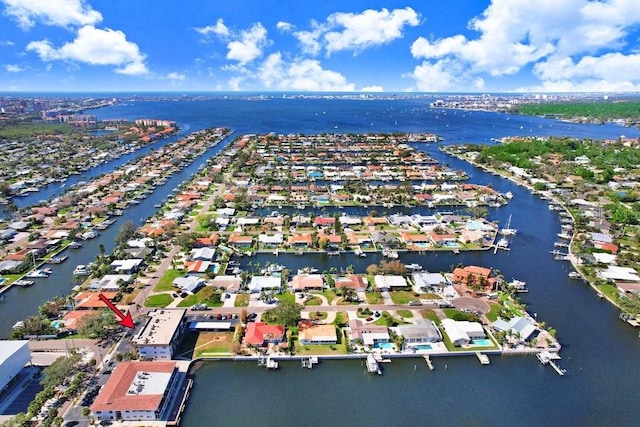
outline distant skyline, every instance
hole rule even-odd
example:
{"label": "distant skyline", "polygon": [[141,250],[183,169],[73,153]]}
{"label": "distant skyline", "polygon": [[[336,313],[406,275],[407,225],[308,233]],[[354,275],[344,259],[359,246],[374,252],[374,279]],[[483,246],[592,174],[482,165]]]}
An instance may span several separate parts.
{"label": "distant skyline", "polygon": [[640,6],[637,0],[519,0],[377,1],[323,2],[292,0],[236,0],[229,2],[191,0],[150,2],[114,0],[0,0],[0,91],[274,91],[421,92],[640,92]]}

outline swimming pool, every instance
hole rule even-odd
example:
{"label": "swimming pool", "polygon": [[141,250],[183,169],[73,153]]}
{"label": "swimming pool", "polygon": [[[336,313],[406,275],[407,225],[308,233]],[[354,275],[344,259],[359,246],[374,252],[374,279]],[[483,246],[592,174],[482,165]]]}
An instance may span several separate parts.
{"label": "swimming pool", "polygon": [[479,347],[490,347],[494,345],[492,341],[489,339],[476,339],[469,345]]}
{"label": "swimming pool", "polygon": [[432,348],[433,347],[429,344],[422,344],[415,346],[415,349],[418,350],[431,350]]}
{"label": "swimming pool", "polygon": [[390,350],[394,350],[395,348],[394,344],[392,343],[375,343],[373,347],[374,348],[379,349]]}

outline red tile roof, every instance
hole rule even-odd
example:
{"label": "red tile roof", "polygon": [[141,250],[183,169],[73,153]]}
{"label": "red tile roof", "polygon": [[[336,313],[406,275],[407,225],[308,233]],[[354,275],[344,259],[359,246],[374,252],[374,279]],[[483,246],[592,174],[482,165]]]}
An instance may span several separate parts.
{"label": "red tile roof", "polygon": [[131,385],[136,379],[138,372],[165,373],[172,373],[176,367],[176,362],[140,361],[134,361],[130,362],[120,362],[111,375],[91,406],[91,411],[153,411],[158,410],[164,394],[126,394]]}
{"label": "red tile roof", "polygon": [[284,325],[271,325],[261,322],[248,322],[244,342],[249,345],[263,345],[265,341],[272,341],[276,340],[279,341],[283,340],[285,329]]}

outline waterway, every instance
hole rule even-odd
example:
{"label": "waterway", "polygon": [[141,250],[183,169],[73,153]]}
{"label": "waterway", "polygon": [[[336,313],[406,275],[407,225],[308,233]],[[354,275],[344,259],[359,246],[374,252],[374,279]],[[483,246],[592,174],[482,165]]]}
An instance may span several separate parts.
{"label": "waterway", "polygon": [[[638,333],[617,318],[617,309],[597,298],[588,285],[567,279],[568,263],[554,260],[549,253],[560,229],[557,213],[548,210],[546,203],[522,188],[438,152],[436,145],[419,145],[436,158],[471,174],[471,182],[490,184],[500,192],[511,191],[515,196],[507,207],[489,210],[491,219],[499,219],[503,224],[512,213],[511,226],[519,231],[511,240],[511,251],[452,254],[400,254],[402,262],[418,262],[431,271],[447,270],[459,263],[481,265],[499,269],[507,279],[516,278],[527,282],[530,293],[521,295],[530,311],[556,329],[563,347],[560,365],[569,372],[561,378],[550,368],[541,366],[535,357],[492,357],[491,366],[480,366],[475,358],[435,358],[436,371],[429,372],[422,359],[386,363],[383,377],[365,375],[359,361],[322,362],[312,370],[303,370],[297,362],[283,363],[277,372],[262,370],[253,363],[209,362],[196,373],[195,383],[182,426],[219,425],[409,425],[637,425],[640,413],[636,397],[640,382]],[[215,126],[227,126],[239,133],[285,132],[310,134],[324,132],[433,132],[445,137],[444,144],[466,142],[490,143],[492,138],[514,135],[566,135],[595,138],[639,137],[638,130],[612,125],[580,125],[545,119],[481,112],[430,110],[427,100],[287,100],[276,98],[264,101],[250,101],[237,99],[133,102],[93,111],[101,118],[127,118],[156,117],[176,120],[183,129],[195,130]],[[13,322],[37,311],[37,306],[50,297],[67,293],[71,287],[71,272],[76,264],[86,264],[94,258],[101,242],[109,252],[121,222],[132,219],[136,224],[153,213],[153,205],[166,197],[175,186],[221,148],[220,144],[156,191],[96,239],[88,241],[63,264],[53,267],[54,275],[29,288],[9,291],[6,304],[0,305],[0,334],[6,336]],[[305,257],[256,255],[252,262],[280,262],[293,270],[310,264],[321,270],[355,264],[358,270],[376,260],[371,254],[368,258],[314,256]],[[42,199],[42,195],[33,194],[34,200]],[[389,208],[390,214],[402,208]]]}

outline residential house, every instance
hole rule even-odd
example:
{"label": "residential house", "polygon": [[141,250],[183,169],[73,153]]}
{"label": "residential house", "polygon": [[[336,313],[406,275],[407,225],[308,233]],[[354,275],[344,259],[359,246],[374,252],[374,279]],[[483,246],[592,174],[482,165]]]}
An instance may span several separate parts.
{"label": "residential house", "polygon": [[331,324],[323,325],[313,325],[299,324],[298,331],[299,329],[299,340],[301,345],[328,344],[337,344],[337,334],[335,325]]}
{"label": "residential house", "polygon": [[534,337],[539,331],[535,324],[528,318],[519,316],[515,316],[509,320],[506,320],[499,318],[492,324],[493,328],[498,331],[510,331],[511,335],[515,335],[520,341],[528,341]]}
{"label": "residential house", "polygon": [[346,276],[339,276],[334,278],[334,285],[336,289],[340,289],[347,288],[352,289],[357,292],[364,292],[367,286],[362,275],[356,274],[351,274]]}
{"label": "residential house", "polygon": [[477,322],[461,321],[456,321],[452,319],[446,318],[441,321],[441,323],[444,328],[447,335],[452,343],[456,346],[461,346],[470,344],[475,339],[482,339],[486,338],[486,334],[481,324]]}
{"label": "residential house", "polygon": [[239,291],[242,284],[242,280],[239,276],[223,275],[217,275],[211,282],[211,287],[219,289],[224,289],[225,291],[234,293]]}
{"label": "residential house", "polygon": [[403,289],[409,287],[409,285],[404,277],[396,275],[374,275],[374,281],[376,288],[383,292],[388,291],[394,289]]}
{"label": "residential house", "polygon": [[280,290],[282,285],[282,278],[274,276],[252,276],[250,282],[248,286],[249,290],[253,293],[258,293],[264,290]]}
{"label": "residential house", "polygon": [[324,277],[320,274],[298,274],[293,277],[290,284],[292,290],[296,291],[315,290],[320,290],[324,289]]}
{"label": "residential house", "polygon": [[200,277],[192,275],[187,275],[189,276],[179,277],[174,279],[172,283],[174,286],[178,287],[183,291],[191,293],[196,293],[199,289],[205,285],[204,279]]}
{"label": "residential house", "polygon": [[131,258],[133,259],[128,259],[114,260],[110,265],[111,270],[115,273],[122,274],[132,274],[140,270],[144,260],[137,258]]}
{"label": "residential house", "polygon": [[361,320],[354,319],[349,322],[349,327],[351,332],[350,339],[351,344],[360,344],[371,347],[375,346],[377,344],[390,342],[390,336],[386,326],[380,326],[372,324],[364,324]]}
{"label": "residential house", "polygon": [[399,325],[397,329],[400,335],[404,336],[404,348],[413,347],[420,344],[438,342],[442,341],[442,337],[440,332],[436,325],[430,319],[416,319],[414,324]]}
{"label": "residential house", "polygon": [[285,340],[285,325],[270,325],[263,322],[248,322],[243,342],[246,345],[262,347],[271,344],[279,344]]}

